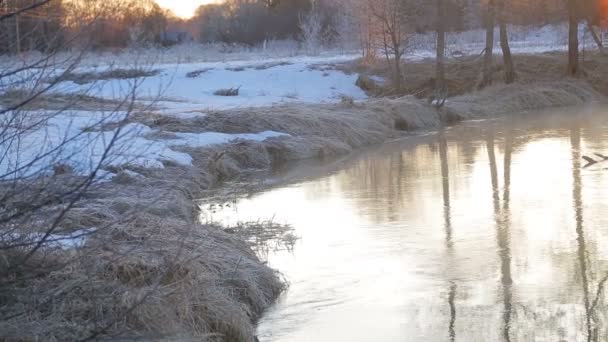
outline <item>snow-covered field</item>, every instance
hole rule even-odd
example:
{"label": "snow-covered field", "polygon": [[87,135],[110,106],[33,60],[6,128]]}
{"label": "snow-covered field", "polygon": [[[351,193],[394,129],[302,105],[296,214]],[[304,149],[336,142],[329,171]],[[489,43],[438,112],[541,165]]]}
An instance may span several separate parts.
{"label": "snow-covered field", "polygon": [[[343,62],[355,59],[357,54],[317,57],[298,57],[279,59],[268,59],[263,61],[219,62],[201,63],[149,65],[144,68],[158,71],[158,75],[142,78],[137,85],[137,98],[152,102],[170,112],[178,112],[182,110],[219,110],[232,108],[265,106],[289,102],[303,102],[312,103],[335,102],[345,95],[357,99],[365,99],[365,93],[354,84],[358,75],[348,75],[332,68],[323,68],[321,64]],[[91,95],[110,99],[125,96],[135,85],[133,80],[109,80],[99,82],[92,90],[90,84],[77,84],[73,82],[62,82],[57,90],[66,93],[87,91]],[[218,96],[213,92],[230,88],[239,88],[239,96]],[[105,72],[108,67],[78,69],[79,72]],[[119,66],[126,69],[130,66]]]}

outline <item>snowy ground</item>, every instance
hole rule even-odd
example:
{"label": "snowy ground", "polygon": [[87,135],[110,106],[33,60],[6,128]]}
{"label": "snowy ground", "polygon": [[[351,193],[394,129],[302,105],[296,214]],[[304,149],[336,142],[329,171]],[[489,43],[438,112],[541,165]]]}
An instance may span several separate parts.
{"label": "snowy ground", "polygon": [[[320,70],[317,64],[343,62],[355,59],[358,55],[340,55],[319,57],[299,57],[280,59],[270,59],[262,61],[220,62],[180,64],[167,64],[146,66],[147,69],[160,70],[157,75],[144,78],[137,86],[138,98],[156,102],[158,106],[163,107],[169,112],[178,112],[182,110],[219,110],[232,108],[265,106],[287,102],[299,102],[318,103],[339,101],[341,96],[349,96],[355,99],[365,99],[365,93],[355,85],[357,75],[348,75],[333,69]],[[111,80],[100,82],[91,90],[89,84],[80,85],[73,82],[62,82],[57,90],[66,93],[86,91],[93,95],[105,98],[114,98],[126,95],[135,83],[131,80]],[[239,88],[239,96],[219,96],[214,94],[218,89]],[[82,69],[78,71],[96,72],[107,71],[107,67]]]}

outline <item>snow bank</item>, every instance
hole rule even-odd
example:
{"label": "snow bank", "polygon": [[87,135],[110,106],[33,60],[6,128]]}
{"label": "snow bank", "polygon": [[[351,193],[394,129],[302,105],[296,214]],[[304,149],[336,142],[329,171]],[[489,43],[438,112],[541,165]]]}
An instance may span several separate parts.
{"label": "snow bank", "polygon": [[269,138],[285,136],[290,136],[287,134],[271,131],[266,131],[256,134],[230,134],[213,132],[199,133],[175,133],[178,139],[169,142],[169,146],[175,146],[184,145],[190,147],[202,147],[217,144],[227,143],[236,140],[240,140],[263,141]]}

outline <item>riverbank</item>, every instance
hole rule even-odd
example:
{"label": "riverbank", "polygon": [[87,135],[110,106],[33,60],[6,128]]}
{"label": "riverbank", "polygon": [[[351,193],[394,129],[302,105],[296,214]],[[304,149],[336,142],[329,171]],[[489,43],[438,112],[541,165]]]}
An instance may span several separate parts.
{"label": "riverbank", "polygon": [[[526,84],[498,85],[475,93],[449,98],[440,114],[424,100],[409,96],[392,99],[383,98],[359,102],[344,101],[338,104],[291,104],[262,108],[237,109],[180,118],[159,114],[139,113],[129,120],[144,124],[169,136],[181,133],[217,132],[222,133],[251,133],[274,131],[286,134],[259,141],[237,140],[226,144],[201,147],[181,146],[173,148],[192,156],[192,167],[166,162],[163,169],[128,166],[113,170],[118,175],[94,188],[63,220],[61,230],[72,231],[86,227],[104,227],[87,236],[86,243],[75,249],[50,249],[39,258],[53,258],[57,265],[70,264],[69,268],[50,269],[27,284],[14,287],[13,304],[7,307],[17,315],[0,325],[4,337],[10,339],[78,340],[88,337],[155,338],[160,336],[170,338],[234,341],[253,341],[255,337],[254,323],[285,287],[280,275],[266,266],[240,237],[216,226],[200,224],[196,202],[209,190],[228,182],[252,181],[246,177],[256,170],[259,176],[288,161],[310,158],[324,158],[348,153],[356,149],[398,138],[417,130],[431,129],[463,120],[489,118],[510,113],[559,106],[572,106],[605,101],[605,97],[584,81],[568,80]],[[29,313],[26,317],[17,313],[24,310]]]}
{"label": "riverbank", "polygon": [[[390,80],[391,69],[387,66],[385,60],[374,60],[370,61],[361,59],[347,63],[335,64],[336,68],[345,72],[360,75],[372,81],[368,86],[367,93],[372,96],[394,96],[413,95],[422,99],[431,97],[434,93],[434,80],[436,64],[434,58],[428,58],[423,60],[413,61],[404,61],[402,67],[405,71],[404,80],[404,87],[398,91],[390,87],[390,83],[376,81],[381,79]],[[557,82],[573,80],[566,76],[567,64],[567,55],[561,52],[545,52],[534,54],[515,54],[513,58],[517,77],[517,83],[526,85],[541,82]],[[481,56],[477,55],[447,58],[445,68],[448,97],[452,97],[475,93],[480,80]],[[598,92],[608,96],[608,80],[605,76],[608,72],[608,60],[606,56],[596,51],[588,51],[581,56],[580,63],[580,73],[575,79],[587,83]],[[495,55],[493,65],[493,85],[503,84],[503,67],[502,55]]]}

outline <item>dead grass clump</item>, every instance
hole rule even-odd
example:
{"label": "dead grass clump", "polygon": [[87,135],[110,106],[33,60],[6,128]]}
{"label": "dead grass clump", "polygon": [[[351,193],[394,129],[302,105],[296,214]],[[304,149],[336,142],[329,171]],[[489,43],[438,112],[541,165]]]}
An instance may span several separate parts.
{"label": "dead grass clump", "polygon": [[283,66],[292,65],[292,63],[284,61],[281,61],[277,62],[271,62],[258,65],[254,66],[254,69],[257,70],[264,70],[279,66]]}
{"label": "dead grass clump", "polygon": [[604,100],[605,98],[586,83],[581,81],[563,81],[559,82],[543,82],[528,84],[497,85],[478,92],[453,98],[448,101],[445,106],[446,111],[466,117],[491,117],[497,115],[555,107],[575,106]]}
{"label": "dead grass clump", "polygon": [[299,98],[299,96],[297,92],[288,92],[283,95],[284,98],[293,99],[295,99],[294,100]]}
{"label": "dead grass clump", "polygon": [[356,81],[355,85],[357,86],[365,92],[373,95],[378,93],[379,89],[378,85],[374,80],[367,76],[363,75],[359,75]]}
{"label": "dead grass clump", "polygon": [[121,103],[120,101],[101,98],[84,94],[72,93],[67,94],[59,93],[48,93],[39,95],[32,99],[32,93],[26,90],[20,89],[14,89],[0,94],[0,105],[8,107],[16,106],[22,104],[26,99],[30,102],[20,107],[25,110],[65,110],[67,107],[71,110],[117,110],[126,109],[127,104]]}
{"label": "dead grass clump", "polygon": [[227,233],[234,234],[242,240],[247,242],[258,255],[268,255],[270,251],[292,250],[294,245],[298,238],[294,234],[294,229],[289,225],[280,224],[270,220],[266,221],[240,222],[236,225],[224,228]]}
{"label": "dead grass clump", "polygon": [[403,131],[407,131],[411,130],[410,124],[405,119],[401,118],[397,118],[396,120],[395,118],[395,122],[394,126],[396,130]]}
{"label": "dead grass clump", "polygon": [[344,94],[340,95],[340,104],[342,104],[344,106],[349,106],[351,107],[355,105],[355,102],[353,96],[343,95]]}
{"label": "dead grass clump", "polygon": [[196,78],[205,73],[209,71],[213,70],[213,68],[202,68],[204,69],[200,69],[196,70],[186,73],[186,77],[189,78]]}
{"label": "dead grass clump", "polygon": [[253,341],[255,332],[251,321],[284,289],[278,275],[260,263],[249,247],[234,236],[211,226],[187,226],[181,221],[150,219],[136,230],[123,226],[124,234],[96,235],[85,248],[69,252],[53,251],[44,257],[55,259],[53,265],[70,261],[70,268],[49,269],[26,284],[19,284],[10,289],[3,289],[3,294],[11,293],[11,300],[3,300],[3,306],[13,317],[0,322],[0,337],[9,340],[43,340],[58,341],[109,337],[121,339],[171,337],[196,338],[205,341],[216,335],[223,341]]}
{"label": "dead grass clump", "polygon": [[53,81],[59,82],[70,81],[82,85],[98,81],[111,80],[120,79],[118,80],[141,78],[154,76],[159,74],[161,70],[148,70],[135,68],[133,69],[113,69],[96,73],[97,72],[69,72],[63,74]]}
{"label": "dead grass clump", "polygon": [[[73,249],[46,248],[31,261],[32,265],[46,265],[26,283],[1,283],[0,300],[5,318],[0,323],[0,340],[45,340],[54,341],[108,338],[117,339],[155,339],[159,338],[234,341],[254,341],[254,321],[283,289],[284,284],[276,273],[261,263],[248,242],[244,242],[238,234],[224,232],[219,226],[197,224],[197,209],[193,202],[210,184],[202,170],[173,168],[165,170],[149,170],[136,182],[107,182],[87,195],[87,200],[68,213],[61,226],[61,231],[97,227],[97,231],[89,236],[84,246]],[[4,271],[23,255],[18,249],[0,252],[0,271]],[[22,272],[20,268],[10,272]]]}
{"label": "dead grass clump", "polygon": [[236,87],[238,88],[228,88],[216,90],[213,94],[217,96],[238,96],[239,94],[240,87]]}
{"label": "dead grass clump", "polygon": [[246,67],[242,66],[239,66],[235,67],[226,67],[225,70],[236,72],[241,72],[246,70]]}
{"label": "dead grass clump", "polygon": [[[428,98],[433,95],[435,87],[435,62],[431,59],[413,62],[409,61],[404,62],[405,77],[404,88],[400,91],[386,87],[374,92],[374,87],[364,82],[372,76],[379,76],[389,80],[391,75],[390,69],[383,60],[370,61],[361,59],[350,63],[339,64],[337,67],[344,72],[359,73],[362,79],[360,87],[373,96],[394,96],[413,95],[419,98]],[[566,74],[567,58],[562,52],[527,55],[514,55],[514,61],[519,83],[546,82],[564,81],[568,79]],[[449,97],[464,95],[475,91],[482,70],[482,61],[476,56],[466,56],[446,60],[446,80]],[[580,61],[581,73],[579,79],[588,81],[595,90],[608,96],[608,78],[603,76],[608,74],[608,59],[596,52],[586,54]],[[495,56],[494,62],[493,85],[503,84],[503,68],[500,56]]]}

